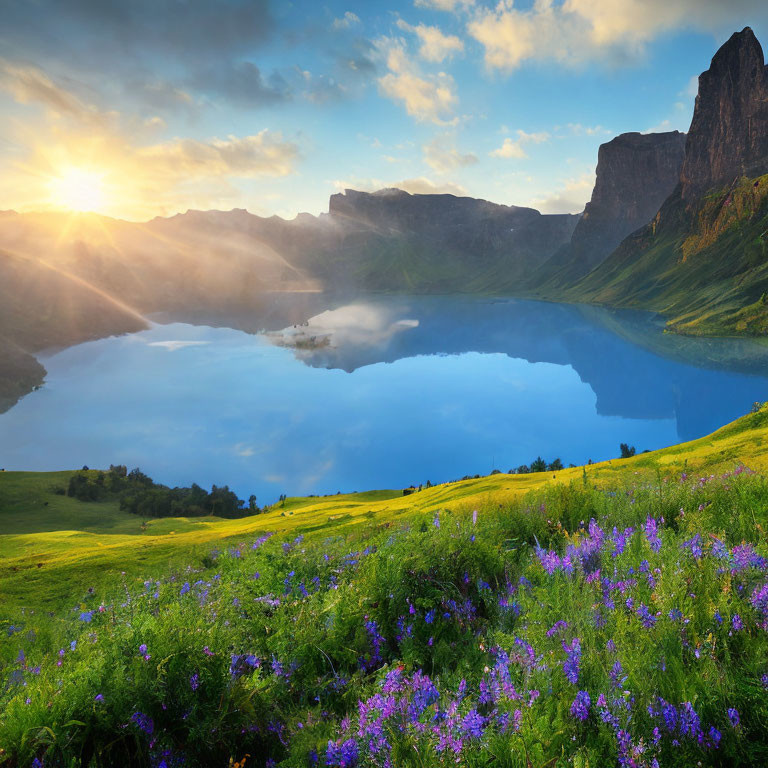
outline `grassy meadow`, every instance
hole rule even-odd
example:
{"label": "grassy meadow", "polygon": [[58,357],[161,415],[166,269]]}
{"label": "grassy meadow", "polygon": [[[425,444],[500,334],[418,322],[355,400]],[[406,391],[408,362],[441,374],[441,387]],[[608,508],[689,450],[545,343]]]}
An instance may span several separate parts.
{"label": "grassy meadow", "polygon": [[0,473],[0,766],[438,766],[621,766],[760,765],[768,760],[762,724],[768,714],[768,486],[762,474],[768,464],[768,407],[699,440],[627,459],[549,473],[498,475],[441,485],[406,496],[399,490],[287,500],[262,514],[239,519],[191,518],[144,519],[121,511],[116,502],[82,502],[60,494],[72,473]]}

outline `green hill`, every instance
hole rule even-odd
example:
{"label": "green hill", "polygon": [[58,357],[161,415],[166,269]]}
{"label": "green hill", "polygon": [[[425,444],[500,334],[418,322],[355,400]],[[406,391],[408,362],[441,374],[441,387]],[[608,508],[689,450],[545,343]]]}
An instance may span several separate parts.
{"label": "green hill", "polygon": [[679,195],[670,199],[651,223],[624,241],[604,263],[564,294],[568,300],[652,309],[666,315],[671,330],[686,334],[733,335],[742,333],[760,335],[768,332],[768,307],[765,296],[768,291],[768,175],[755,178],[741,178],[728,187],[712,191],[693,207],[685,205]]}

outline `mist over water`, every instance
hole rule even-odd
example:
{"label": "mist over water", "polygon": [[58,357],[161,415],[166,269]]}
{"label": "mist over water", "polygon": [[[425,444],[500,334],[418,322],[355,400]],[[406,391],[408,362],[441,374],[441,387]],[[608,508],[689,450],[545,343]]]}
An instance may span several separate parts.
{"label": "mist over water", "polygon": [[229,485],[243,498],[255,492],[261,505],[287,495],[321,494],[444,481],[530,463],[537,455],[576,464],[616,457],[623,441],[642,451],[705,435],[745,412],[768,392],[768,348],[749,341],[689,340],[665,335],[653,316],[520,300],[458,297],[357,297],[352,300],[305,294],[274,296],[252,315],[170,318],[144,332],[82,344],[44,358],[46,385],[0,417],[0,465],[8,469],[48,470],[117,464],[140,467],[157,481],[171,485]]}

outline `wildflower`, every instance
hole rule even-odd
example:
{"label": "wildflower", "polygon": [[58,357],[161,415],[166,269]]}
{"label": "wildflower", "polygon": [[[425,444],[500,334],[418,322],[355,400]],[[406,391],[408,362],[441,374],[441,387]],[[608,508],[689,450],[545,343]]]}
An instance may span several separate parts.
{"label": "wildflower", "polygon": [[97,702],[101,702],[105,699],[104,698],[103,694],[99,693],[94,697],[94,701]]}
{"label": "wildflower", "polygon": [[539,549],[536,553],[546,573],[551,576],[554,572],[562,567],[561,561],[558,555],[553,551]]}
{"label": "wildflower", "polygon": [[547,637],[552,637],[556,634],[567,629],[568,623],[562,620],[558,620],[546,633]]}
{"label": "wildflower", "polygon": [[131,716],[131,720],[141,731],[150,736],[154,731],[154,722],[149,716],[137,711]]}
{"label": "wildflower", "polygon": [[661,540],[658,534],[658,527],[657,522],[653,517],[648,517],[645,524],[645,530],[646,538],[653,552],[659,552],[662,544]]}
{"label": "wildflower", "polygon": [[765,559],[757,554],[749,543],[745,543],[733,548],[732,555],[733,562],[732,569],[736,573],[750,568],[765,569],[768,563]]}
{"label": "wildflower", "polygon": [[478,739],[482,738],[483,733],[484,719],[474,708],[465,715],[461,725],[462,732],[467,736]]}
{"label": "wildflower", "polygon": [[740,615],[737,613],[732,616],[732,624],[733,630],[738,631],[742,630],[744,625]]}
{"label": "wildflower", "polygon": [[85,611],[80,614],[79,620],[86,623],[90,623],[93,617],[94,611]]}
{"label": "wildflower", "polygon": [[181,589],[180,590],[180,596],[183,596],[187,594],[190,590],[190,586],[189,582],[185,582]]}
{"label": "wildflower", "polygon": [[611,538],[614,544],[614,548],[612,552],[612,557],[616,557],[624,552],[628,541],[634,532],[634,528],[630,527],[620,531],[614,526]]}
{"label": "wildflower", "polygon": [[651,628],[656,624],[657,619],[643,603],[635,610],[640,619],[642,626],[647,629]]}
{"label": "wildflower", "polygon": [[719,744],[722,737],[720,731],[713,726],[711,726],[709,732],[709,736],[711,740],[713,747],[717,748]]}
{"label": "wildflower", "polygon": [[572,715],[579,720],[583,721],[588,718],[591,701],[590,697],[587,691],[581,689],[577,694],[571,706],[570,710]]}
{"label": "wildflower", "polygon": [[740,721],[740,716],[738,710],[734,708],[728,708],[727,713],[728,718],[734,728],[739,725]]}
{"label": "wildflower", "polygon": [[768,583],[766,583],[754,589],[750,598],[750,602],[754,608],[763,614],[764,618],[768,618]]}
{"label": "wildflower", "polygon": [[192,691],[196,691],[199,687],[200,684],[199,679],[199,675],[196,671],[190,678],[190,686]]}
{"label": "wildflower", "polygon": [[351,768],[357,764],[358,760],[358,746],[355,740],[350,738],[340,744],[333,741],[328,742],[326,757],[326,766],[337,766],[340,768]]}
{"label": "wildflower", "polygon": [[566,652],[566,658],[563,664],[563,670],[565,675],[569,682],[576,684],[578,681],[580,667],[581,651],[580,639],[574,638],[569,646],[564,640],[562,643],[563,648]]}
{"label": "wildflower", "polygon": [[682,549],[689,549],[692,555],[696,560],[701,559],[703,552],[701,541],[701,535],[697,533],[690,539],[684,542],[681,546]]}

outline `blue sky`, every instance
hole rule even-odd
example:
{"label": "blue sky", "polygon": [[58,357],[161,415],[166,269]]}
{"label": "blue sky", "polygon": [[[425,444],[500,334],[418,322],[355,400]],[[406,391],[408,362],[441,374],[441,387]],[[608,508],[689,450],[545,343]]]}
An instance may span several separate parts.
{"label": "blue sky", "polygon": [[348,186],[365,190],[396,185],[413,192],[453,192],[555,212],[579,212],[591,193],[598,145],[623,131],[686,130],[692,114],[697,76],[729,35],[749,24],[761,40],[768,41],[768,4],[761,0],[539,0],[535,2],[439,0],[293,2],[173,0],[24,0],[4,7],[0,41],[0,209],[24,210],[68,207],[73,175],[99,186],[93,208],[112,215],[139,220],[194,208],[245,208],[257,214],[327,211],[327,196]]}

